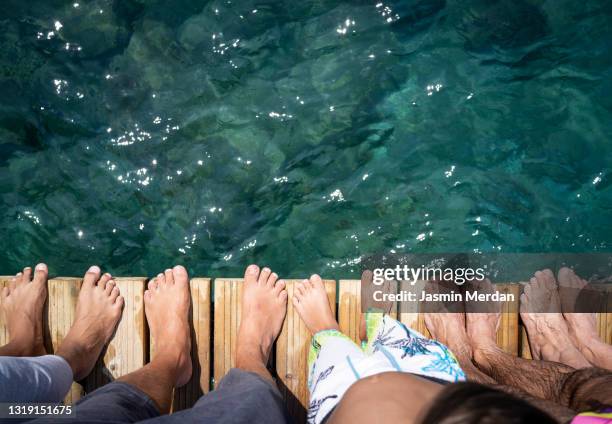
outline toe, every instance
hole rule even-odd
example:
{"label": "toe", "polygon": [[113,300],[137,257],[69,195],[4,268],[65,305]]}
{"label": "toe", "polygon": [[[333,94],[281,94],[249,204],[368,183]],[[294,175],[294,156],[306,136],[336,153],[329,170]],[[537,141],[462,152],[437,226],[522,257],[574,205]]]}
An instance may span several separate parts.
{"label": "toe", "polygon": [[294,288],[294,295],[299,297],[299,300],[304,297],[306,293],[306,289],[303,283],[301,282],[300,282],[296,284]]}
{"label": "toe", "polygon": [[112,302],[115,302],[118,297],[119,297],[120,293],[120,292],[119,288],[115,286],[116,287],[113,287],[110,294],[110,298]]}
{"label": "toe", "polygon": [[274,290],[277,295],[286,288],[286,284],[284,280],[278,280],[275,285],[274,288]]}
{"label": "toe", "polygon": [[106,288],[107,283],[112,279],[112,276],[108,273],[104,273],[97,283],[97,286],[103,290],[107,289]]}
{"label": "toe", "polygon": [[123,308],[125,301],[124,303],[124,298],[122,296],[118,296],[115,301],[114,304],[116,306],[120,309]]}
{"label": "toe", "polygon": [[22,272],[22,276],[21,281],[18,281],[18,285],[20,283],[29,283],[31,280],[32,273],[32,269],[29,267],[25,267]]}
{"label": "toe", "polygon": [[178,265],[173,268],[173,273],[174,279],[177,284],[187,284],[189,279],[187,271],[183,266]]}
{"label": "toe", "polygon": [[34,277],[33,282],[37,284],[45,284],[47,280],[48,274],[48,270],[47,265],[43,263],[38,263],[40,264],[36,265]]}
{"label": "toe", "polygon": [[309,280],[313,287],[319,289],[323,289],[323,282],[320,276],[316,274],[312,274],[314,275],[311,275],[310,280]]}
{"label": "toe", "polygon": [[148,302],[151,298],[152,294],[152,290],[150,289],[146,289],[144,293],[144,299]]}
{"label": "toe", "polygon": [[270,268],[266,267],[264,267],[261,272],[258,279],[258,284],[262,285],[260,286],[265,286],[269,277],[271,273],[271,272]]}
{"label": "toe", "polygon": [[169,285],[175,284],[174,283],[174,277],[173,273],[171,269],[167,269],[164,271],[165,277],[165,283]]}
{"label": "toe", "polygon": [[154,287],[156,289],[162,288],[160,287],[165,286],[166,278],[165,279],[165,274],[161,273],[156,277]]}
{"label": "toe", "polygon": [[111,295],[112,291],[116,288],[116,283],[115,281],[111,279],[106,284],[105,288],[105,292],[107,295]]}
{"label": "toe", "polygon": [[304,293],[308,292],[309,290],[313,288],[312,283],[307,279],[303,279],[300,284]]}
{"label": "toe", "polygon": [[101,271],[99,267],[94,265],[89,268],[84,277],[83,281],[83,285],[93,287],[96,283],[100,277],[100,275]]}
{"label": "toe", "polygon": [[245,272],[244,281],[248,284],[252,284],[257,282],[257,278],[259,274],[259,267],[253,264],[248,266]]}
{"label": "toe", "polygon": [[11,291],[15,289],[18,281],[22,281],[21,280],[23,274],[21,272],[17,274],[16,275],[16,276],[10,279],[9,284],[8,286]]}
{"label": "toe", "polygon": [[150,279],[147,285],[147,287],[150,291],[151,290],[157,289],[158,285],[157,280],[157,276],[156,278]]}
{"label": "toe", "polygon": [[275,273],[271,273],[267,280],[267,284],[266,282],[268,288],[274,288],[276,283],[278,279],[278,275]]}
{"label": "toe", "polygon": [[279,298],[282,303],[286,302],[288,297],[288,294],[286,290],[282,290],[279,295]]}

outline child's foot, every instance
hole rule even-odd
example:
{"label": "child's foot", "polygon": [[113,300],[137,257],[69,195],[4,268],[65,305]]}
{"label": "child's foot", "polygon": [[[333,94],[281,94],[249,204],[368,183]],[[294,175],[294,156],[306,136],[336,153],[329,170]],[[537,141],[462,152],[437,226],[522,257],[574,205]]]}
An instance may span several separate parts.
{"label": "child's foot", "polygon": [[155,345],[155,355],[152,361],[161,361],[172,370],[175,387],[180,387],[186,384],[191,377],[192,372],[190,331],[188,319],[190,304],[189,279],[186,269],[181,266],[175,266],[172,270],[168,269],[149,282],[148,287],[144,294],[145,312],[151,335]]}
{"label": "child's foot", "polygon": [[[486,302],[470,301],[465,302],[466,314],[466,325],[468,337],[475,352],[480,348],[492,348],[496,347],[497,331],[499,327],[501,319],[501,304],[491,301]],[[468,289],[483,294],[493,294],[495,290],[489,279],[483,280],[475,280],[469,283]]]}
{"label": "child's foot", "polygon": [[87,376],[93,368],[104,347],[110,340],[120,319],[124,302],[117,287],[110,274],[106,273],[100,277],[101,272],[99,267],[93,265],[85,274],[78,298],[74,323],[55,354],[63,357],[72,368],[75,382],[81,380]]}
{"label": "child's foot", "polygon": [[0,350],[0,354],[7,356],[38,356],[46,354],[43,341],[42,315],[47,292],[46,286],[48,273],[47,266],[41,263],[37,265],[32,279],[32,269],[28,267],[24,269],[22,273],[18,273],[11,281],[8,286],[1,290],[0,300],[1,312],[4,316],[4,321],[7,325],[9,336],[9,344]]}
{"label": "child's foot", "polygon": [[265,368],[274,342],[281,331],[287,308],[287,293],[284,280],[278,280],[278,275],[267,268],[263,268],[260,273],[258,265],[250,265],[245,272],[243,287],[241,321],[238,334],[236,352],[236,365],[240,368],[253,369],[253,361]]}
{"label": "child's foot", "polygon": [[333,314],[323,282],[319,276],[314,273],[308,281],[306,279],[296,285],[293,298],[293,304],[301,318],[310,332],[314,334],[320,331],[331,329],[339,330],[339,326]]}

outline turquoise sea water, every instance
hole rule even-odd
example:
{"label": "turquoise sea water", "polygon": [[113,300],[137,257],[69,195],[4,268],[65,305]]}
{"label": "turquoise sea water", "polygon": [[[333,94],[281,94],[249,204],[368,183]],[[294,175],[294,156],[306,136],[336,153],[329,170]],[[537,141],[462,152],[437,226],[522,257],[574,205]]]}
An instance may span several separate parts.
{"label": "turquoise sea water", "polygon": [[610,252],[612,237],[612,3],[604,1],[355,1],[89,1],[5,1],[0,20],[0,274],[13,273],[20,267],[45,259],[54,274],[79,275],[93,262],[118,275],[150,275],[179,262],[198,275],[237,276],[250,261],[270,266],[284,276],[302,277],[316,271],[330,278],[357,275],[359,256],[377,252]]}

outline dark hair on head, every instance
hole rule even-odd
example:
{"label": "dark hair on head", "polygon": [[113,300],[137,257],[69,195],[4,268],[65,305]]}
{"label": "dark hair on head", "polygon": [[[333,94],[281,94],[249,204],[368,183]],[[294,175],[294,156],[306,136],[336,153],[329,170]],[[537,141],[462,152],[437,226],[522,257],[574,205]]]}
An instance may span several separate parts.
{"label": "dark hair on head", "polygon": [[510,394],[474,382],[463,382],[448,385],[434,400],[420,424],[517,424],[521,423],[554,424],[558,422],[541,410]]}

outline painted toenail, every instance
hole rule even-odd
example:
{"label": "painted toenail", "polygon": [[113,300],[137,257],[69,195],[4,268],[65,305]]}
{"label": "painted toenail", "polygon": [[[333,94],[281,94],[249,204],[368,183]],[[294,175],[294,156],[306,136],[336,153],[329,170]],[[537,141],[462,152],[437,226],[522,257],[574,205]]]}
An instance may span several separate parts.
{"label": "painted toenail", "polygon": [[35,271],[45,271],[47,267],[46,266],[44,263],[39,263],[40,264],[37,264],[35,269],[37,270]]}
{"label": "painted toenail", "polygon": [[251,274],[257,274],[258,269],[257,265],[250,265],[247,270],[248,273]]}
{"label": "painted toenail", "polygon": [[95,266],[91,266],[88,270],[88,272],[93,273],[97,273],[101,272],[100,268],[98,266],[94,265]]}

